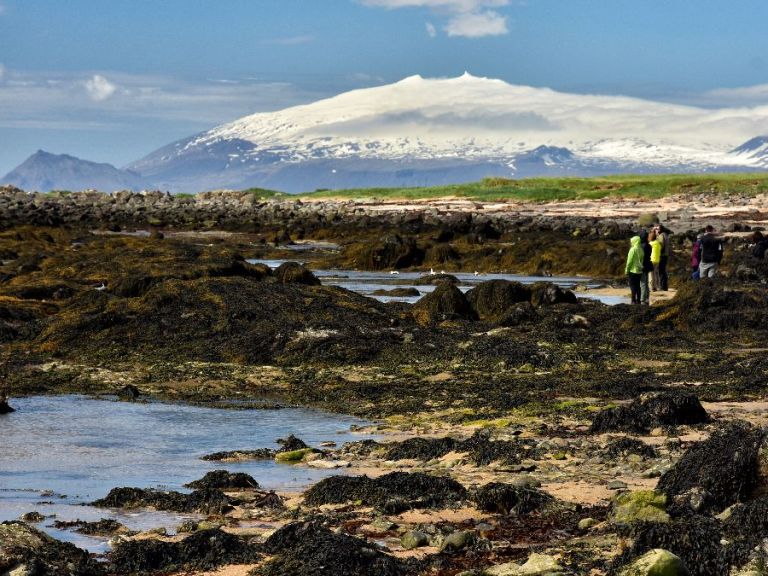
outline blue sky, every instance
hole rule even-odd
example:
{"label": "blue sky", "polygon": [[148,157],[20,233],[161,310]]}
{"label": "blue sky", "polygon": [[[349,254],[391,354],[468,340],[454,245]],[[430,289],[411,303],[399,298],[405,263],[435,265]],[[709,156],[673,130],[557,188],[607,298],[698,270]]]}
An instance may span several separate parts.
{"label": "blue sky", "polygon": [[457,76],[464,72],[568,92],[618,94],[708,106],[768,103],[768,59],[763,24],[768,18],[768,2],[753,0],[731,2],[707,0],[280,0],[0,0],[0,176],[39,148],[122,166],[169,142],[253,112],[279,109],[352,89],[392,82],[417,73],[426,77]]}

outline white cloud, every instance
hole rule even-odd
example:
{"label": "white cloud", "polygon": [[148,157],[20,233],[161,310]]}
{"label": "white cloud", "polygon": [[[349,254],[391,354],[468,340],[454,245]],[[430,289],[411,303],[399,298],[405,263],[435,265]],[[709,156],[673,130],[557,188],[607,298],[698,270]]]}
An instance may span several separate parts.
{"label": "white cloud", "polygon": [[100,102],[105,101],[115,94],[118,88],[115,84],[106,79],[104,76],[96,74],[84,82],[84,86],[89,96],[93,101]]}
{"label": "white cloud", "polygon": [[493,11],[484,11],[486,12],[468,13],[460,14],[452,18],[445,28],[448,36],[474,38],[489,36],[503,35],[508,33],[505,17]]}
{"label": "white cloud", "polygon": [[[492,9],[508,6],[511,0],[359,0],[363,5],[388,9],[409,8],[427,8],[438,14],[449,18],[445,28],[448,35],[454,37],[478,38],[488,36],[508,34],[507,18]],[[436,29],[433,24],[427,23],[427,32],[430,37],[436,36]]]}
{"label": "white cloud", "polygon": [[0,82],[4,81],[6,70],[5,66],[1,63],[0,64]]}

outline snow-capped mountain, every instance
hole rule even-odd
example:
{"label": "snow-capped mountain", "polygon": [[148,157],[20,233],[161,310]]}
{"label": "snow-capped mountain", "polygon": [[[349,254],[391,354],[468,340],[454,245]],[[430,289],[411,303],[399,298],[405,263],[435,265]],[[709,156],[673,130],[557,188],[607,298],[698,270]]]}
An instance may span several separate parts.
{"label": "snow-capped mountain", "polygon": [[751,110],[748,119],[744,110],[712,110],[625,97],[569,94],[542,88],[525,87],[466,74],[454,79],[424,79],[416,75],[390,85],[351,91],[328,99],[275,112],[254,114],[167,146],[128,166],[165,189],[192,191],[214,187],[263,186],[289,191],[306,191],[319,188],[425,185],[474,180],[486,176],[593,175],[623,172],[750,170],[762,168],[767,158],[732,148],[759,133],[768,133],[768,108]]}
{"label": "snow-capped mountain", "polygon": [[292,192],[326,188],[433,185],[477,180],[487,176],[523,177],[553,175],[585,176],[633,172],[751,171],[768,167],[768,138],[753,138],[757,134],[768,134],[768,105],[754,108],[711,109],[619,96],[571,94],[466,75],[457,78],[430,79],[414,76],[389,85],[351,91],[306,105],[248,116],[164,147],[126,167],[152,186],[167,190],[192,192],[216,188],[266,187]]}

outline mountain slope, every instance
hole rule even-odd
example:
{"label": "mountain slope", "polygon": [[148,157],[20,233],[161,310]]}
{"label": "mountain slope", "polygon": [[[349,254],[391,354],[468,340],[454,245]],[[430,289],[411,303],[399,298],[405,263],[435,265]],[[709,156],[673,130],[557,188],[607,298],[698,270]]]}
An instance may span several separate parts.
{"label": "mountain slope", "polygon": [[136,173],[125,170],[120,170],[109,164],[91,162],[64,154],[57,155],[39,150],[20,165],[0,179],[1,184],[11,184],[28,191],[72,190],[95,189],[103,191],[126,190],[140,190],[145,187],[143,179]]}
{"label": "mountain slope", "polygon": [[465,75],[458,78],[426,79],[416,76],[389,85],[352,91],[310,104],[248,116],[162,148],[127,167],[164,189],[194,191],[218,187],[239,188],[257,186],[292,191],[308,191],[319,188],[433,185],[468,181],[487,176],[586,176],[628,172],[740,171],[762,169],[765,161],[732,147],[759,133],[768,133],[768,108],[753,109],[746,120],[744,110],[713,110],[618,96],[577,95]]}

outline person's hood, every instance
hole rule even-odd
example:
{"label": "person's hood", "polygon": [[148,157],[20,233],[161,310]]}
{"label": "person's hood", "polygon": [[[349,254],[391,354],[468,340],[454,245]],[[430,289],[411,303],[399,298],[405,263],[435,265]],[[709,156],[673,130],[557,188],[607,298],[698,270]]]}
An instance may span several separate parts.
{"label": "person's hood", "polygon": [[633,236],[630,240],[630,243],[632,247],[639,247],[641,242],[641,240],[640,236],[635,235],[637,236]]}
{"label": "person's hood", "polygon": [[648,232],[646,231],[642,231],[641,233],[640,231],[639,238],[641,243],[646,243],[648,238]]}

